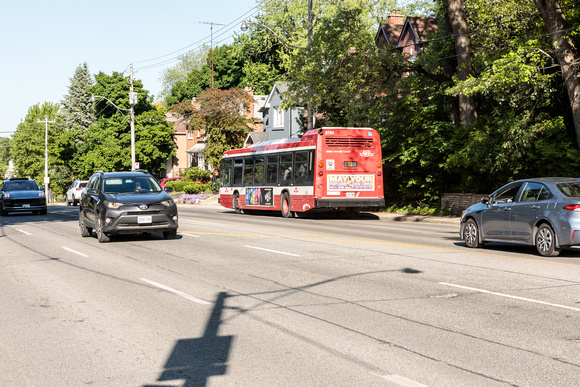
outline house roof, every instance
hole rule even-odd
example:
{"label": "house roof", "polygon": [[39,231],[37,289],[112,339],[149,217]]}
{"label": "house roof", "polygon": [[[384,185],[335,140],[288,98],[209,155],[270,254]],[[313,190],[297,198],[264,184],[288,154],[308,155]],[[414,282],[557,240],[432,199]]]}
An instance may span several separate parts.
{"label": "house roof", "polygon": [[396,47],[404,25],[402,24],[396,24],[380,23],[377,33],[375,37],[375,41],[381,40],[381,38],[387,43],[387,47],[391,46]]}
{"label": "house roof", "polygon": [[263,106],[261,107],[259,111],[262,112],[270,108],[271,101],[275,94],[281,94],[287,91],[288,89],[288,84],[285,82],[276,82],[273,87],[270,93],[266,99]]}
{"label": "house roof", "polygon": [[407,17],[407,18],[401,32],[396,45],[400,46],[401,39],[408,33],[412,35],[412,39],[415,43],[419,43],[425,40],[428,34],[437,31],[437,19],[428,17]]}
{"label": "house roof", "polygon": [[186,151],[186,153],[203,153],[206,146],[206,144],[202,142],[199,142]]}
{"label": "house roof", "polygon": [[250,145],[266,141],[269,139],[269,133],[265,132],[250,132],[246,138],[245,142],[244,143],[244,147],[250,146]]}

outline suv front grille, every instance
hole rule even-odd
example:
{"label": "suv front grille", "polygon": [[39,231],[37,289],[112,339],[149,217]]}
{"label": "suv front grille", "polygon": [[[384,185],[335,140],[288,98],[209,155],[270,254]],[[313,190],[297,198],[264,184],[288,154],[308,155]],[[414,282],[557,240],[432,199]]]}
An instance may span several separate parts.
{"label": "suv front grille", "polygon": [[139,216],[146,215],[152,215],[161,214],[161,211],[155,210],[149,211],[146,210],[142,211],[130,211],[125,213],[128,215],[135,215]]}

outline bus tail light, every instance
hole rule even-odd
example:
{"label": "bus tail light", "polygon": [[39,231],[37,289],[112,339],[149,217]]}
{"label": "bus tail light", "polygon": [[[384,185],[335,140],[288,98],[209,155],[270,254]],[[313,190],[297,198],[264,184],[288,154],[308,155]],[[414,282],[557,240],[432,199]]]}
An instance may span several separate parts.
{"label": "bus tail light", "polygon": [[380,171],[378,171],[377,174],[377,176],[380,176],[378,177],[382,176],[382,172]]}
{"label": "bus tail light", "polygon": [[319,168],[323,168],[324,164],[322,161],[320,162],[319,162],[318,166]]}
{"label": "bus tail light", "polygon": [[377,168],[381,168],[382,167],[382,163],[380,162],[377,163]]}
{"label": "bus tail light", "polygon": [[318,173],[318,174],[321,178],[324,174],[324,173],[321,169]]}

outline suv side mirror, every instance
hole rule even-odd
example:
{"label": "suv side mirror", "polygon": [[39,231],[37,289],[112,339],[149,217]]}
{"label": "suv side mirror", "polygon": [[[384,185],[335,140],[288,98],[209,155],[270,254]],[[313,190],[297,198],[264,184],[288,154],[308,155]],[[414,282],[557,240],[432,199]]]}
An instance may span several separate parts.
{"label": "suv side mirror", "polygon": [[170,193],[174,191],[174,188],[171,186],[165,186],[164,189],[164,191]]}
{"label": "suv side mirror", "polygon": [[489,205],[490,198],[487,196],[481,198],[481,203],[488,205]]}
{"label": "suv side mirror", "polygon": [[97,189],[95,188],[90,188],[86,190],[86,193],[90,195],[94,195],[97,194]]}

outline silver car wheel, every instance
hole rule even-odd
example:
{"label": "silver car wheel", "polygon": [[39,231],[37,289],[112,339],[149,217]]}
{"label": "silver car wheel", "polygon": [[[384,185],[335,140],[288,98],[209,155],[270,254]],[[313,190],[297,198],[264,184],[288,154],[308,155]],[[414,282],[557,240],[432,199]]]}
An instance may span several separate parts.
{"label": "silver car wheel", "polygon": [[474,219],[468,219],[464,227],[463,236],[465,242],[468,247],[473,248],[477,248],[482,246],[479,237],[479,232],[477,224]]}
{"label": "silver car wheel", "polygon": [[536,239],[536,247],[539,254],[543,256],[557,256],[561,249],[556,247],[555,235],[553,229],[547,224],[542,224],[539,228],[537,232]]}

